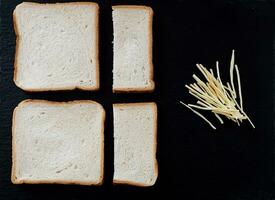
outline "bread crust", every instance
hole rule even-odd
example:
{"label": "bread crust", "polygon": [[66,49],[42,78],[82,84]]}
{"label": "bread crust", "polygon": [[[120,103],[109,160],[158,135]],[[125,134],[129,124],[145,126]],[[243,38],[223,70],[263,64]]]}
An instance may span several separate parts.
{"label": "bread crust", "polygon": [[78,2],[56,3],[42,3],[28,2],[24,2],[20,4],[16,6],[16,7],[22,4],[26,4],[34,6],[46,6],[67,5],[90,5],[95,6],[96,10],[96,19],[95,17],[96,24],[95,22],[96,26],[95,28],[96,32],[95,38],[96,38],[95,46],[96,56],[95,60],[96,64],[96,85],[94,86],[87,86],[89,87],[81,86],[66,87],[54,88],[25,88],[18,83],[17,79],[18,63],[17,61],[18,59],[20,42],[21,40],[18,28],[16,13],[15,14],[16,8],[14,9],[13,14],[14,29],[16,37],[16,46],[14,64],[14,75],[13,80],[16,86],[27,92],[33,92],[54,91],[60,91],[75,90],[77,89],[85,91],[98,91],[100,88],[100,82],[99,61],[99,11],[99,7],[97,3],[93,2]]}
{"label": "bread crust", "polygon": [[[106,113],[102,105],[95,101],[89,100],[78,100],[66,102],[56,102],[44,100],[36,100],[28,99],[19,103],[17,107],[15,108],[13,112],[12,125],[12,161],[11,178],[11,182],[14,184],[25,184],[23,183],[30,184],[67,184],[88,185],[98,185],[98,186],[103,184],[104,172],[104,124],[105,126]],[[101,135],[102,139],[101,150],[101,172],[99,181],[95,182],[94,181],[90,181],[58,180],[18,180],[16,176],[16,153],[15,134],[16,120],[15,122],[16,114],[17,110],[23,105],[27,104],[25,103],[29,103],[33,104],[33,103],[53,105],[68,105],[84,103],[94,104],[99,105],[102,111],[102,122],[101,127],[102,125],[101,131],[102,129]]]}
{"label": "bread crust", "polygon": [[[154,102],[142,102],[140,103],[119,103],[113,104],[113,108],[118,108],[138,106],[148,106],[148,105],[152,106],[152,107],[154,111],[154,150],[153,155],[155,159],[155,166],[154,164],[155,169],[155,173],[158,178],[158,170],[157,151],[157,125],[158,117],[157,104]],[[136,182],[125,180],[113,179],[113,185],[117,185],[122,184],[131,185],[141,187],[149,187],[154,185],[157,180],[151,185],[143,184],[145,183]]]}
{"label": "bread crust", "polygon": [[145,87],[135,88],[130,87],[124,88],[125,87],[122,88],[116,87],[112,89],[113,93],[149,93],[154,91],[155,89],[154,75],[153,56],[153,17],[154,13],[152,8],[148,6],[140,5],[114,5],[116,6],[112,6],[112,8],[113,10],[118,9],[125,9],[130,10],[128,9],[137,10],[145,10],[149,12],[149,22],[148,26],[149,34],[149,52],[148,56],[150,68],[149,69],[149,86]]}

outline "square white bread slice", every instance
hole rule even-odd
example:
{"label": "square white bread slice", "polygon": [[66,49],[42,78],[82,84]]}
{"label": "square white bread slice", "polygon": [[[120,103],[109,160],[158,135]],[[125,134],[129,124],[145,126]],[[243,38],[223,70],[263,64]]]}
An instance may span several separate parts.
{"label": "square white bread slice", "polygon": [[158,166],[156,157],[157,141],[157,107],[155,103],[130,103],[126,104],[113,104],[114,120],[114,171],[113,184],[127,184],[139,186],[151,186],[155,184],[158,174]]}
{"label": "square white bread slice", "polygon": [[103,181],[104,143],[104,131],[105,111],[101,105],[93,101],[76,101],[63,103],[61,102],[52,102],[40,100],[27,100],[20,103],[14,111],[12,133],[12,170],[11,181],[15,184],[20,184],[24,183],[35,184],[43,183],[48,184],[54,183],[59,184],[101,185]]}
{"label": "square white bread slice", "polygon": [[98,90],[99,88],[98,32],[98,22],[99,8],[97,4],[87,2],[83,3],[79,2],[73,3],[44,4],[32,3],[20,3],[13,12],[15,33],[17,37],[15,61],[14,66],[14,82],[20,88],[26,91],[74,90],[72,89],[91,90]]}
{"label": "square white bread slice", "polygon": [[112,6],[113,10],[112,14],[113,20],[114,38],[113,83],[113,92],[151,92],[154,90],[155,86],[153,79],[152,47],[152,29],[153,11],[150,7],[142,6]]}

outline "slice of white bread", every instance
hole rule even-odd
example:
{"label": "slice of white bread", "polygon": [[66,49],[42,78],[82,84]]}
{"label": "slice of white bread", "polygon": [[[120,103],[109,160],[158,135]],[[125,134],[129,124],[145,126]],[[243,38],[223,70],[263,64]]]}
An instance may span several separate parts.
{"label": "slice of white bread", "polygon": [[12,170],[11,181],[15,184],[27,183],[32,184],[46,183],[91,185],[101,185],[103,181],[104,143],[104,131],[105,111],[101,105],[93,101],[88,101],[57,102],[52,102],[40,100],[27,100],[20,103],[14,111],[12,131]]}
{"label": "slice of white bread", "polygon": [[98,24],[99,8],[96,3],[83,2],[50,4],[26,3],[26,2],[18,5],[14,11],[13,15],[15,32],[17,37],[16,48],[16,52],[14,66],[14,81],[17,86],[26,91],[72,90],[74,89],[91,90],[98,90],[99,86],[98,31]]}
{"label": "slice of white bread", "polygon": [[158,166],[156,157],[157,141],[157,107],[155,103],[130,103],[126,104],[113,104],[114,126],[114,171],[113,184],[127,184],[139,186],[151,186],[155,184],[158,174]]}
{"label": "slice of white bread", "polygon": [[113,18],[114,40],[113,77],[113,92],[151,92],[154,90],[155,86],[153,79],[152,47],[152,29],[153,11],[150,7],[142,6],[112,6],[113,10],[112,14]]}

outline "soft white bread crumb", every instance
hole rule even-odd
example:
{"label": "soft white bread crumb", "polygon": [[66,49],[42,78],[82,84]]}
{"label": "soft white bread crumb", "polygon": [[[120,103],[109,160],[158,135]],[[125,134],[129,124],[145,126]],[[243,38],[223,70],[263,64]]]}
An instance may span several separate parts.
{"label": "soft white bread crumb", "polygon": [[152,22],[153,12],[150,7],[142,6],[113,6],[113,10],[112,14],[113,18],[114,38],[113,83],[113,92],[149,92],[154,90],[153,72],[152,53]]}
{"label": "soft white bread crumb", "polygon": [[99,9],[97,4],[85,2],[85,3],[78,2],[76,3],[42,4],[34,3],[22,3],[18,5],[14,11],[14,25],[17,38],[17,45],[15,59],[15,63],[14,80],[17,86],[24,90],[29,91],[66,90],[71,90],[76,88],[86,90],[95,90],[99,89],[98,32],[98,21]]}
{"label": "soft white bread crumb", "polygon": [[101,105],[92,101],[76,101],[64,103],[38,100],[26,100],[19,104],[15,110],[13,115],[12,148],[13,161],[12,168],[12,175],[11,179],[14,184],[29,183],[48,183],[71,184],[80,184],[85,185],[102,184],[103,179],[104,141],[104,129],[105,111]]}
{"label": "soft white bread crumb", "polygon": [[114,174],[113,183],[119,183],[130,184],[140,186],[149,186],[154,185],[158,175],[158,169],[156,157],[157,139],[157,108],[155,103],[131,103],[129,104],[114,104],[113,108],[114,116]]}

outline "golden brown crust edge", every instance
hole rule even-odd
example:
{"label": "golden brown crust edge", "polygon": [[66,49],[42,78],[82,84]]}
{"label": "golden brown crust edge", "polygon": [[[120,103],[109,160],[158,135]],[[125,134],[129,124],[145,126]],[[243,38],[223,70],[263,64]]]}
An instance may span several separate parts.
{"label": "golden brown crust edge", "polygon": [[[104,128],[106,118],[106,114],[105,110],[102,105],[95,101],[89,100],[79,100],[64,102],[58,102],[43,100],[36,100],[28,99],[19,103],[17,107],[15,108],[13,112],[12,123],[12,163],[11,178],[11,182],[14,184],[25,184],[23,183],[30,184],[67,184],[88,185],[98,185],[98,186],[103,184],[104,176]],[[26,103],[37,103],[52,104],[50,105],[57,104],[61,105],[68,104],[89,103],[95,104],[99,106],[102,110],[103,114],[102,115],[102,135],[101,156],[101,174],[99,179],[100,180],[96,182],[86,181],[73,181],[65,180],[67,181],[61,180],[38,180],[34,181],[30,180],[18,180],[16,177],[16,159],[15,161],[16,155],[15,133],[16,120],[15,122],[15,120],[17,109],[19,109],[19,107]]]}
{"label": "golden brown crust edge", "polygon": [[[156,177],[159,177],[158,176],[158,169],[157,152],[157,131],[158,117],[157,104],[154,102],[142,102],[140,103],[119,103],[113,104],[113,107],[127,107],[148,105],[153,106],[154,113],[155,119],[155,124],[154,145],[154,151],[155,165],[155,169]],[[155,181],[152,185],[147,185],[143,183],[136,182],[124,180],[113,179],[113,185],[117,185],[122,184],[135,186],[142,187],[150,187],[154,185],[156,183],[157,179]]]}
{"label": "golden brown crust edge", "polygon": [[152,8],[148,6],[140,5],[116,5],[111,7],[113,8],[111,9],[132,9],[137,10],[144,9],[148,11],[149,13],[149,21],[148,25],[149,35],[149,52],[148,56],[150,68],[149,71],[149,86],[145,87],[137,88],[130,88],[132,87],[124,88],[119,88],[117,87],[112,89],[113,93],[150,93],[154,91],[155,90],[154,75],[153,55],[153,15],[154,13]]}
{"label": "golden brown crust edge", "polygon": [[16,86],[19,87],[17,83],[17,63],[19,48],[19,43],[20,37],[19,33],[18,28],[16,17],[15,10],[16,12],[16,7],[13,12],[13,25],[15,33],[16,39],[15,57],[14,60],[14,69],[13,80]]}
{"label": "golden brown crust edge", "polygon": [[154,81],[150,80],[150,83],[151,85],[147,87],[139,88],[132,88],[128,87],[124,88],[114,88],[112,89],[113,93],[150,93],[154,91],[155,87]]}
{"label": "golden brown crust edge", "polygon": [[96,28],[95,26],[96,32],[96,45],[95,43],[96,47],[95,45],[96,53],[96,63],[97,61],[96,66],[96,85],[94,89],[95,90],[99,90],[100,88],[100,75],[99,62],[99,58],[100,54],[99,56],[100,48],[99,50],[100,46],[99,43],[100,37],[99,30],[100,32],[99,27],[100,29],[99,24],[99,18],[100,12],[99,7],[97,3],[93,3],[96,5]]}
{"label": "golden brown crust edge", "polygon": [[52,3],[46,3],[30,2],[23,2],[17,5],[26,4],[38,6],[48,6],[63,5],[71,5],[69,4],[74,5],[92,5],[97,6],[99,5],[95,2],[68,2]]}
{"label": "golden brown crust edge", "polygon": [[[14,75],[13,80],[16,86],[27,92],[36,92],[57,91],[69,91],[79,89],[77,90],[88,91],[97,91],[100,89],[100,85],[99,54],[99,7],[97,3],[93,2],[77,2],[55,3],[44,3],[28,2],[24,2],[22,3],[17,5],[13,12],[13,18],[14,28],[16,39],[16,46],[14,64]],[[96,54],[96,82],[95,86],[75,86],[71,87],[49,88],[25,88],[18,83],[17,78],[18,65],[17,62],[19,51],[20,39],[20,35],[18,29],[17,19],[15,13],[17,6],[21,5],[22,4],[26,4],[38,6],[48,6],[63,5],[67,4],[68,5],[92,5],[96,7],[96,28],[95,26],[96,32],[96,40],[95,44]]]}
{"label": "golden brown crust edge", "polygon": [[115,9],[136,9],[140,10],[138,9],[142,9],[149,10],[147,11],[153,12],[152,8],[150,6],[142,5],[113,5],[112,8]]}

